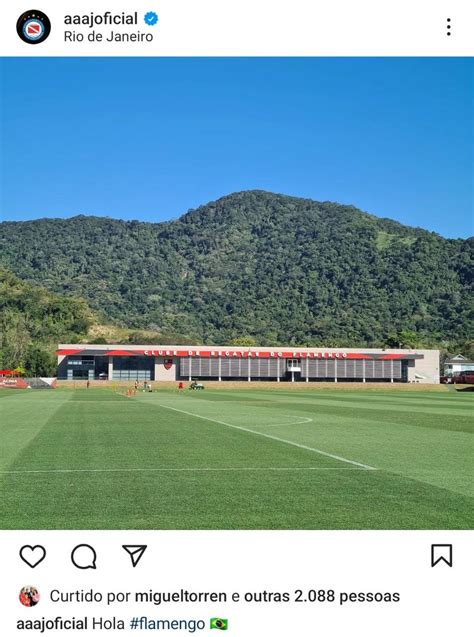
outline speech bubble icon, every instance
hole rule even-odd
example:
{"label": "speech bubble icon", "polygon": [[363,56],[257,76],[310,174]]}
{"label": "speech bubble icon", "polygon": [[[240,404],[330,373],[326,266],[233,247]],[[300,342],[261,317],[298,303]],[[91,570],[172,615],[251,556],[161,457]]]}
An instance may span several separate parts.
{"label": "speech bubble icon", "polygon": [[80,544],[75,547],[72,551],[71,556],[72,563],[79,569],[90,569],[88,568],[96,569],[96,564],[97,556],[94,548],[87,544]]}

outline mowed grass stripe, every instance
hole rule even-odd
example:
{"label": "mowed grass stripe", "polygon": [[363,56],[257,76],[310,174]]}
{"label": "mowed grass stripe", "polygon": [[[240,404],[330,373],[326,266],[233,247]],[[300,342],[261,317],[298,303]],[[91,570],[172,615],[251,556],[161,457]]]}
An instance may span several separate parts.
{"label": "mowed grass stripe", "polygon": [[159,406],[178,412],[183,413],[196,418],[200,418],[206,420],[255,435],[261,436],[268,439],[293,446],[302,449],[315,453],[322,456],[328,457],[341,462],[357,466],[367,470],[376,470],[376,468],[368,465],[323,451],[322,450],[269,434],[236,425],[233,425],[220,420],[215,419],[193,413],[180,409],[160,404]]}
{"label": "mowed grass stripe", "polygon": [[[284,400],[247,403],[239,401],[236,406],[240,409],[248,404],[263,407],[267,406],[273,408],[277,405],[283,409],[293,409],[295,414],[308,415],[314,419],[314,414],[333,417],[340,416],[345,419],[349,416],[353,420],[371,421],[375,423],[384,423],[398,427],[413,426],[470,433],[474,433],[474,410],[470,409],[460,413],[451,408],[447,411],[435,410],[434,414],[423,410],[411,409],[400,410],[397,404],[383,403],[374,408],[360,400],[357,405],[357,409],[348,409],[354,406],[353,400],[349,404],[338,401],[317,401],[299,400],[293,395]],[[200,395],[196,400],[213,403],[211,395],[207,401]],[[231,400],[225,402],[230,404]]]}
{"label": "mowed grass stripe", "polygon": [[[397,428],[408,426],[412,426],[470,433],[474,433],[474,420],[472,416],[472,412],[468,415],[451,412],[448,419],[446,414],[436,413],[435,415],[429,414],[427,418],[421,411],[408,411],[401,413],[390,405],[380,406],[377,410],[365,409],[361,404],[357,410],[349,410],[346,405],[335,405],[304,402],[297,403],[288,401],[282,401],[277,404],[282,409],[292,410],[294,414],[310,415],[313,420],[320,420],[329,416],[331,421],[339,418],[346,422],[349,416],[352,422],[371,422],[378,424],[392,425]],[[275,409],[275,403],[259,403],[254,407]],[[239,408],[247,404],[239,403]]]}
{"label": "mowed grass stripe", "polygon": [[[222,405],[203,400],[202,394],[178,395],[169,393],[166,404],[218,420],[225,408],[225,422],[257,429],[261,423],[267,423],[273,418],[277,423],[282,413],[311,416],[312,420],[310,424],[279,428],[278,434],[295,443],[326,450],[335,455],[360,461],[367,465],[415,479],[468,496],[473,494],[472,466],[473,449],[472,422],[468,431],[447,431],[441,421],[433,431],[429,426],[433,417],[415,413],[407,419],[406,414],[399,415],[397,411],[389,408],[383,413],[370,410],[366,412],[316,405],[298,405],[293,401],[271,406],[267,403],[252,407],[238,403],[233,410],[231,404]],[[152,402],[156,400],[163,404],[164,394],[156,394],[138,396],[138,400]]]}
{"label": "mowed grass stripe", "polygon": [[217,431],[214,424],[202,422],[197,428],[194,420],[185,414],[170,416],[169,411],[157,406],[127,399],[127,410],[123,409],[124,404],[117,402],[114,410],[109,404],[100,402],[96,405],[90,401],[75,403],[73,409],[67,401],[50,421],[35,441],[35,445],[23,450],[8,469],[13,470],[44,469],[82,469],[143,467],[147,468],[183,466],[231,466],[236,459],[243,466],[312,466],[317,465],[336,466],[340,464],[331,459],[317,459],[309,452],[298,452],[294,449],[280,449],[281,445],[262,440],[254,441],[251,445],[236,431],[222,429]]}
{"label": "mowed grass stripe", "polygon": [[[255,390],[251,392],[237,392],[233,395],[229,392],[207,390],[205,396],[201,394],[199,399],[211,402],[235,402],[251,404],[258,404],[263,402],[284,403],[291,401],[300,404],[327,404],[344,408],[351,406],[361,406],[365,409],[384,410],[389,406],[404,409],[408,413],[419,411],[429,413],[433,415],[443,414],[448,415],[456,411],[459,415],[472,416],[474,404],[474,395],[470,399],[463,398],[458,394],[446,394],[441,397],[436,394],[430,394],[428,398],[424,397],[420,398],[417,394],[406,394],[402,395],[401,392],[381,393],[383,395],[369,395],[365,392],[345,392],[334,390],[330,392],[320,390],[311,392],[278,392],[274,390],[270,395],[273,395],[273,400],[268,400],[269,390],[260,398]],[[416,402],[412,399],[413,395],[417,398]],[[431,400],[432,395],[437,400]]]}
{"label": "mowed grass stripe", "polygon": [[20,389],[10,389],[3,387],[0,391],[0,399],[13,398],[13,397],[26,394],[28,390]]}
{"label": "mowed grass stripe", "polygon": [[382,472],[372,472],[356,470],[269,472],[133,473],[128,474],[102,473],[68,474],[60,481],[47,474],[7,476],[0,511],[0,528],[42,529],[46,528],[73,529],[440,529],[472,528],[472,499],[460,496],[454,497],[450,492]]}
{"label": "mowed grass stripe", "polygon": [[1,439],[0,450],[0,469],[5,469],[14,461],[23,448],[28,447],[41,432],[42,430],[68,400],[69,396],[60,394],[50,390],[44,390],[46,395],[39,395],[33,390],[10,390],[10,391],[20,392],[10,399],[1,401],[0,410],[0,435]]}
{"label": "mowed grass stripe", "polygon": [[[389,391],[384,390],[374,391],[328,390],[288,391],[273,390],[274,400],[281,400],[292,399],[316,401],[327,398],[343,403],[355,400],[369,403],[386,402],[397,404],[404,402],[411,405],[422,404],[433,405],[440,403],[452,406],[468,406],[474,403],[474,394],[462,393],[454,391],[446,391],[445,393]],[[237,392],[255,400],[261,392],[257,390],[243,392]],[[231,392],[224,392],[231,398]],[[271,390],[267,390],[265,400]],[[219,395],[225,393],[220,390]]]}
{"label": "mowed grass stripe", "polygon": [[[321,406],[325,405],[331,407],[348,409],[346,408],[380,411],[386,411],[387,407],[395,407],[398,412],[405,412],[409,414],[418,413],[424,413],[435,416],[440,415],[451,415],[454,411],[457,415],[472,416],[472,409],[469,405],[447,404],[439,405],[434,407],[425,405],[416,404],[414,405],[407,401],[402,400],[398,401],[377,401],[376,403],[360,398],[354,398],[350,400],[341,401],[338,397],[321,397],[309,400],[302,399],[299,404],[317,404]],[[279,402],[287,402],[280,399]]]}
{"label": "mowed grass stripe", "polygon": [[[474,426],[473,409],[462,415],[452,410],[447,413],[440,413],[437,409],[434,414],[428,414],[422,410],[407,410],[402,413],[389,403],[378,405],[375,409],[360,401],[357,411],[352,410],[353,404],[342,404],[337,401],[323,401],[319,402],[300,400],[294,394],[285,400],[249,402],[239,400],[235,404],[236,410],[231,411],[235,413],[243,413],[249,405],[260,411],[266,408],[291,411],[293,415],[309,416],[313,419],[320,416],[340,416],[344,419],[371,421],[375,423],[385,423],[397,426],[410,425],[414,426],[429,427],[474,433]],[[187,395],[180,397],[181,402],[188,404],[201,404],[204,409],[208,408],[214,412],[221,409],[222,400],[214,402],[212,399],[217,392],[209,393],[205,398],[203,394],[195,395]],[[172,405],[179,404],[176,400],[176,395],[169,394],[166,398],[170,400]],[[227,411],[232,404],[232,400],[226,400],[223,409]],[[153,395],[153,400],[158,400],[158,393]]]}
{"label": "mowed grass stripe", "polygon": [[[191,392],[184,395],[162,390],[128,399],[103,389],[82,391],[38,392],[28,392],[29,407],[23,413],[23,425],[35,427],[35,417],[47,402],[64,393],[72,402],[64,402],[29,445],[21,446],[7,470],[41,472],[1,474],[0,528],[153,529],[262,529],[363,529],[407,529],[472,528],[474,503],[460,477],[467,474],[472,457],[466,438],[440,431],[437,445],[428,428],[395,426],[388,421],[378,424],[373,420],[377,412],[369,410],[365,421],[349,407],[331,418],[331,408],[297,404],[303,393],[294,393],[282,403],[276,391],[259,392],[263,404],[249,405],[239,399],[220,406],[207,389],[205,398]],[[380,460],[379,471],[366,471],[296,447],[238,431],[157,406],[159,402],[246,427],[256,423],[276,423],[281,415],[309,416],[313,422],[277,430],[299,442],[300,437],[318,448],[350,451],[348,458]],[[429,422],[430,415],[418,414],[420,421]],[[55,469],[72,469],[66,473],[50,474]],[[390,406],[391,418],[397,418],[397,411]],[[97,393],[110,396],[101,400]],[[389,470],[396,465],[398,473]]]}

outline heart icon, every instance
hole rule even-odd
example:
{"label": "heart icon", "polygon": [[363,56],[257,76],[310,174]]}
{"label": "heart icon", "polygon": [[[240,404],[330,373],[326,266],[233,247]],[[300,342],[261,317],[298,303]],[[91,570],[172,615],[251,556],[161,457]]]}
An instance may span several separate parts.
{"label": "heart icon", "polygon": [[19,553],[21,558],[26,564],[32,568],[34,568],[44,560],[46,556],[46,551],[44,547],[40,545],[32,546],[26,545],[21,548]]}

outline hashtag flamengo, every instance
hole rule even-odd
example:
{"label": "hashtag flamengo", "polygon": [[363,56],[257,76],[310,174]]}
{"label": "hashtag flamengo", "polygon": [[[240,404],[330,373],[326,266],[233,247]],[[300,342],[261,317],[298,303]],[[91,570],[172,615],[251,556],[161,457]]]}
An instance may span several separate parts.
{"label": "hashtag flamengo", "polygon": [[203,630],[206,626],[206,621],[199,619],[157,619],[144,616],[140,617],[133,617],[130,621],[130,629],[147,630],[185,630],[193,634],[197,630]]}

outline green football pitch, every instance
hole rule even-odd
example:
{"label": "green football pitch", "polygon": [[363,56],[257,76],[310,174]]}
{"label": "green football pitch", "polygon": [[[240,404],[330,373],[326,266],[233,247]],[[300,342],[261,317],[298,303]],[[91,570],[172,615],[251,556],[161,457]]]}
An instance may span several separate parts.
{"label": "green football pitch", "polygon": [[454,391],[321,390],[205,390],[200,392],[161,390],[129,398],[105,389],[4,391],[0,395],[0,487],[0,529],[454,529],[473,528],[474,494],[473,395]]}

